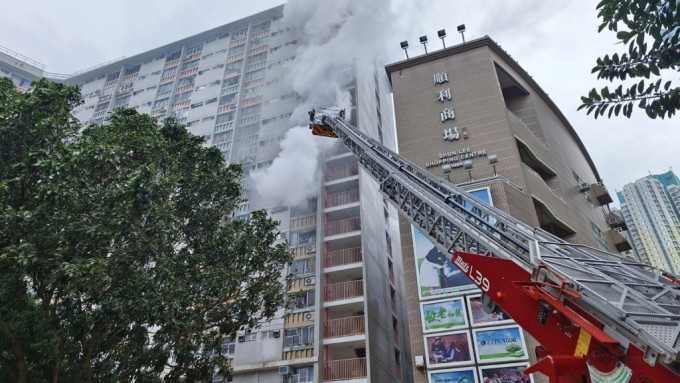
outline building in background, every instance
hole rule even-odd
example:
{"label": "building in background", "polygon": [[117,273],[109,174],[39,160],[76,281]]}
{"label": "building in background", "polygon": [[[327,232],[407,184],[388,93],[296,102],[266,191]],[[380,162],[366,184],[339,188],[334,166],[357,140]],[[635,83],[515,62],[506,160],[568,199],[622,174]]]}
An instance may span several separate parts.
{"label": "building in background", "polygon": [[[583,144],[568,121],[537,83],[504,51],[490,38],[486,37],[388,65],[386,69],[392,85],[399,153],[436,175],[444,178],[527,224],[547,231],[569,242],[588,245],[604,251],[617,252],[630,248],[627,242],[614,228],[614,217],[607,207],[612,200]],[[479,381],[507,374],[514,375],[534,357],[535,341],[526,335],[502,312],[485,313],[482,309],[478,290],[427,242],[404,218],[400,222],[412,354],[418,370],[414,370],[414,382],[459,381],[466,376],[476,376]],[[449,343],[456,351],[452,359],[448,355]],[[498,367],[510,363],[511,367]]]}
{"label": "building in background", "polygon": [[632,244],[631,253],[639,260],[677,275],[680,271],[680,180],[671,170],[666,173],[646,176],[624,186],[622,191],[617,192],[623,218],[627,227],[627,233]]}
{"label": "building in background", "polygon": [[[410,382],[412,376],[396,210],[385,203],[371,177],[359,170],[357,159],[338,145],[322,162],[322,180],[314,186],[319,195],[295,207],[277,206],[254,194],[252,180],[246,177],[244,184],[249,201],[240,206],[237,217],[246,217],[255,209],[265,209],[276,219],[295,256],[293,264],[283,272],[295,275],[290,292],[296,294],[295,302],[271,321],[256,329],[245,329],[233,338],[224,340],[221,352],[234,371],[233,382],[281,382],[286,383],[336,381]],[[173,117],[184,123],[193,134],[205,137],[207,145],[218,147],[227,162],[242,164],[245,173],[268,168],[280,153],[280,144],[294,123],[290,118],[298,103],[298,97],[283,79],[295,61],[299,47],[297,30],[284,24],[283,5],[143,53],[68,75],[46,73],[42,65],[9,50],[0,51],[0,75],[12,78],[16,86],[25,90],[30,87],[30,82],[43,76],[80,87],[85,102],[72,112],[85,125],[102,123],[115,107],[131,108],[159,119]],[[342,86],[351,96],[351,109],[347,116],[365,133],[394,149],[395,138],[388,95],[389,84],[384,70],[372,63],[357,70],[354,78]]]}

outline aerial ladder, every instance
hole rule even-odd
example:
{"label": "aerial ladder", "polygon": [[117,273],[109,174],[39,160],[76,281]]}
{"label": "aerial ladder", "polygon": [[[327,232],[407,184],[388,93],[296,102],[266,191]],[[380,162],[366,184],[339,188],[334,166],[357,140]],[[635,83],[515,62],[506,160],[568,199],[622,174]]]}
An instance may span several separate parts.
{"label": "aerial ladder", "polygon": [[337,138],[357,157],[361,167],[379,183],[381,193],[479,288],[489,309],[497,304],[541,344],[536,350],[538,362],[526,369],[525,373],[541,372],[549,377],[551,383],[591,382],[650,383],[680,382],[680,285],[677,278],[650,266],[582,245],[571,244],[539,228],[532,227],[487,204],[454,185],[429,173],[408,160],[386,148],[345,121],[343,113],[314,113],[310,113],[310,128],[315,135]]}

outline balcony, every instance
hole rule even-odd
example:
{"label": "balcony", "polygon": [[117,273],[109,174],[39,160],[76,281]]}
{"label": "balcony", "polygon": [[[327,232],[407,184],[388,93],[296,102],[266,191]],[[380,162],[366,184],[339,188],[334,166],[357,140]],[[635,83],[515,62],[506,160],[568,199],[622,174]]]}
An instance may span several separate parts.
{"label": "balcony", "polygon": [[238,76],[242,73],[241,72],[240,70],[227,70],[229,71],[225,72],[224,77],[223,77],[225,80],[233,78]]}
{"label": "balcony", "polygon": [[185,85],[184,85],[177,88],[175,93],[178,94],[179,94],[192,90],[194,85],[193,83]]}
{"label": "balcony", "polygon": [[174,74],[161,78],[159,85],[163,85],[174,81],[175,77],[175,75]]}
{"label": "balcony", "polygon": [[604,205],[614,202],[608,191],[602,182],[598,182],[600,183],[595,183],[591,185],[591,191],[598,201],[600,205]]}
{"label": "balcony", "polygon": [[367,378],[367,369],[366,358],[354,358],[352,359],[346,359],[330,361],[324,363],[324,381],[334,381],[358,379]]}
{"label": "balcony", "polygon": [[325,323],[325,338],[333,338],[364,334],[365,332],[365,317],[361,314],[360,316],[356,316],[327,320]]}
{"label": "balcony", "polygon": [[344,219],[341,220],[329,222],[326,224],[326,228],[325,235],[328,236],[338,235],[361,230],[361,221],[359,217],[352,218]]}
{"label": "balcony", "polygon": [[327,208],[339,206],[357,202],[359,201],[359,190],[357,189],[341,192],[329,195],[326,196],[326,203],[325,207]]}
{"label": "balcony", "polygon": [[257,96],[252,98],[251,98],[243,100],[243,101],[241,104],[242,107],[246,107],[258,104],[259,103],[262,101],[262,96]]}
{"label": "balcony", "polygon": [[354,163],[356,164],[351,164],[343,166],[332,168],[327,168],[326,174],[325,181],[328,182],[337,180],[358,175],[358,164]]}
{"label": "balcony", "polygon": [[198,72],[198,67],[193,68],[189,69],[188,69],[181,72],[180,71],[179,78],[182,78],[190,76]]}
{"label": "balcony", "polygon": [[234,54],[232,55],[227,57],[227,61],[225,62],[229,63],[237,61],[244,58],[245,56],[245,52],[240,52],[242,53]]}
{"label": "balcony", "polygon": [[270,30],[268,27],[267,29],[252,33],[250,37],[251,37],[251,41],[253,39],[264,37],[269,35]]}
{"label": "balcony", "polygon": [[229,46],[232,47],[244,44],[247,40],[247,37],[241,37],[243,38],[238,38],[231,41]]}
{"label": "balcony", "polygon": [[609,226],[614,229],[615,228],[620,228],[624,230],[628,229],[627,228],[625,221],[618,215],[617,214],[613,212],[609,212],[606,217],[606,220]]}
{"label": "balcony", "polygon": [[196,52],[186,57],[185,57],[184,61],[186,62],[189,62],[193,60],[199,59],[201,56],[202,52]]}
{"label": "balcony", "polygon": [[165,69],[171,68],[179,65],[180,59],[175,59],[177,60],[168,61],[165,63],[164,68]]}
{"label": "balcony", "polygon": [[150,114],[153,117],[159,117],[164,115],[166,110],[166,108],[160,108],[158,109],[152,110]]}
{"label": "balcony", "polygon": [[264,45],[250,50],[248,55],[251,56],[268,51],[268,45]]}
{"label": "balcony", "polygon": [[236,109],[236,105],[234,104],[226,104],[218,107],[217,112],[217,114],[227,113],[228,112],[235,111]]}
{"label": "balcony", "polygon": [[333,267],[351,264],[361,262],[362,260],[361,247],[354,247],[356,248],[351,248],[334,251],[327,253],[325,259],[325,267]]}
{"label": "balcony", "polygon": [[175,110],[187,107],[190,105],[190,100],[185,100],[178,103],[173,104],[173,110]]}
{"label": "balcony", "polygon": [[122,81],[123,83],[128,82],[134,80],[138,77],[139,73],[140,72],[135,72],[137,73],[130,74],[123,77]]}
{"label": "balcony", "polygon": [[116,85],[118,80],[116,79],[114,80],[112,80],[105,83],[103,88],[105,89],[108,88],[112,87]]}
{"label": "balcony", "polygon": [[357,280],[353,281],[350,281],[326,285],[325,290],[325,301],[335,301],[359,297],[363,297],[363,280]]}
{"label": "balcony", "polygon": [[260,78],[250,81],[244,83],[244,89],[248,89],[264,84],[264,78]]}
{"label": "balcony", "polygon": [[615,230],[614,229],[607,231],[607,235],[610,240],[614,245],[619,253],[633,249],[630,244],[625,237]]}
{"label": "balcony", "polygon": [[221,96],[225,96],[230,94],[237,93],[239,90],[239,84],[231,86],[223,89],[220,94]]}

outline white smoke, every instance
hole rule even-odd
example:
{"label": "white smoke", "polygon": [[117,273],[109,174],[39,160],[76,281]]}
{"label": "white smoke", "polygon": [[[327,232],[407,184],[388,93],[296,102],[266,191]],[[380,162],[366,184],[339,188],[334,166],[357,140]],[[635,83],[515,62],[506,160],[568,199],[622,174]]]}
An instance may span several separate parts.
{"label": "white smoke", "polygon": [[[308,110],[319,107],[347,110],[349,117],[352,98],[346,88],[355,80],[355,71],[365,69],[359,66],[369,63],[371,71],[382,49],[390,22],[390,0],[344,0],[328,1],[306,0],[291,0],[285,5],[283,24],[290,27],[298,41],[296,57],[285,80],[298,95],[298,104],[289,119],[297,126],[308,122]],[[282,150],[269,168],[251,173],[257,193],[273,202],[289,206],[296,206],[317,193],[321,172],[318,166],[320,154],[330,148],[337,140],[313,136],[307,128],[296,127],[288,132],[281,144]]]}
{"label": "white smoke", "polygon": [[251,177],[255,184],[257,193],[268,201],[285,206],[296,206],[317,193],[321,175],[319,160],[321,152],[328,150],[334,145],[335,140],[324,137],[313,136],[307,127],[296,127],[289,130],[281,142],[281,152],[269,167],[261,171],[251,172]]}

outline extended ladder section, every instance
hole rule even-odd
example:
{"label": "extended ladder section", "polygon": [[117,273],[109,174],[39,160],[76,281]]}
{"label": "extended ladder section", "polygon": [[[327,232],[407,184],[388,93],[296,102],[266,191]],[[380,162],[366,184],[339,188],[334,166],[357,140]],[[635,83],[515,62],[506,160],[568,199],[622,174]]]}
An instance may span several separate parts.
{"label": "extended ladder section", "polygon": [[337,136],[358,158],[363,169],[379,182],[381,192],[397,207],[400,212],[444,253],[450,256],[457,251],[485,255],[510,260],[532,274],[535,279],[559,283],[559,276],[567,280],[580,297],[573,302],[620,336],[644,351],[644,358],[651,366],[660,361],[667,363],[680,361],[680,290],[678,285],[667,279],[658,271],[646,265],[624,260],[618,256],[583,246],[570,244],[543,230],[531,227],[474,197],[458,187],[429,173],[363,134],[339,117],[319,113],[312,124],[313,129],[325,131],[327,136]]}

